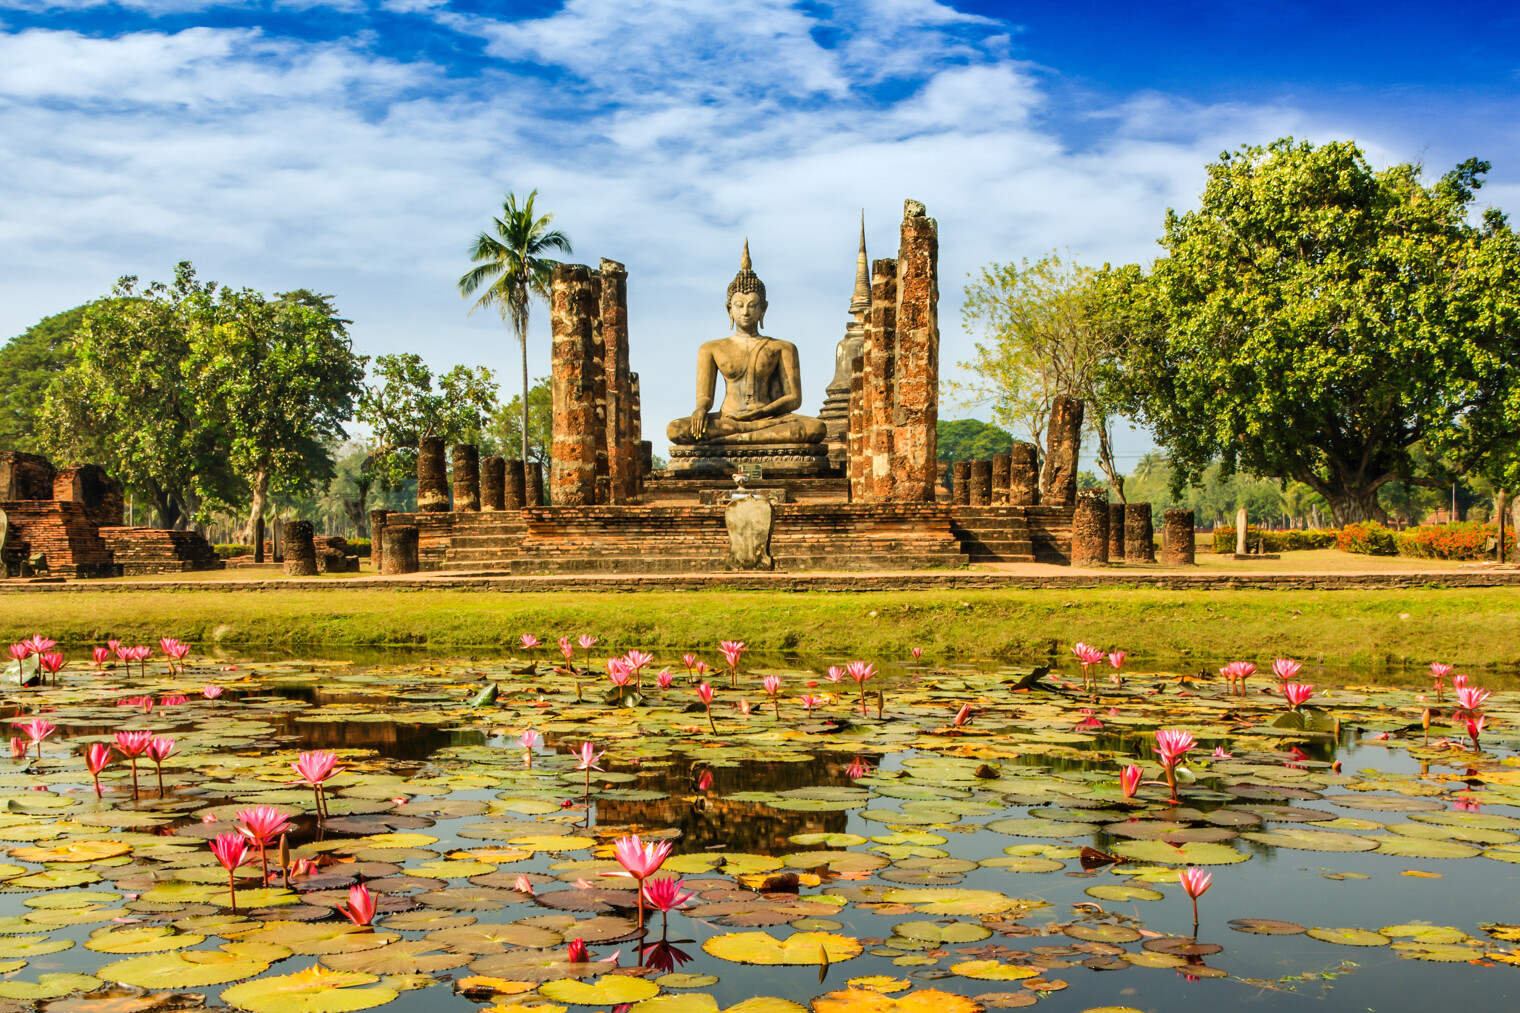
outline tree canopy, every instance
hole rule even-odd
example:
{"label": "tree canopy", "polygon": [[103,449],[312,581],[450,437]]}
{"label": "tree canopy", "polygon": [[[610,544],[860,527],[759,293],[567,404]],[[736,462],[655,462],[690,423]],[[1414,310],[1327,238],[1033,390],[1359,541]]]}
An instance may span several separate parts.
{"label": "tree canopy", "polygon": [[944,461],[962,461],[990,459],[993,455],[1009,452],[1014,441],[1013,435],[998,426],[975,419],[941,420],[937,423],[937,459]]}
{"label": "tree canopy", "polygon": [[33,325],[0,348],[0,448],[28,452],[41,452],[37,430],[38,420],[48,387],[52,379],[74,363],[72,338],[81,325],[88,306],[82,305],[47,317]]}
{"label": "tree canopy", "polygon": [[370,374],[380,382],[367,384],[359,398],[357,420],[371,427],[374,437],[372,468],[386,486],[395,486],[414,476],[419,443],[424,437],[439,437],[450,443],[476,439],[485,428],[486,422],[496,404],[496,386],[489,368],[457,366],[437,378],[436,391],[432,371],[418,354],[379,355]]}
{"label": "tree canopy", "polygon": [[1304,483],[1326,499],[1338,523],[1384,518],[1377,491],[1386,483],[1412,476],[1417,445],[1471,469],[1520,430],[1520,243],[1500,212],[1487,209],[1475,225],[1469,218],[1488,163],[1470,159],[1427,187],[1417,166],[1402,164],[1375,171],[1354,143],[1311,144],[1290,139],[1225,154],[1210,166],[1200,208],[1183,214],[1168,212],[1162,244],[1167,252],[1148,273],[1135,266],[1106,272],[1100,282],[1110,306],[1123,306],[1125,407],[1149,426],[1173,462],[1175,486],[1196,482],[1215,458],[1227,474],[1236,470]]}

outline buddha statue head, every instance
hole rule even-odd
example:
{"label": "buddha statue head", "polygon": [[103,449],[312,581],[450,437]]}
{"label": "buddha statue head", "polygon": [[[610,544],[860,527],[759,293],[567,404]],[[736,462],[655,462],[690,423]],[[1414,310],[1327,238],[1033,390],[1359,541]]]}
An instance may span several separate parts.
{"label": "buddha statue head", "polygon": [[765,286],[753,270],[746,238],[742,254],[740,269],[727,288],[726,309],[731,321],[736,328],[748,329],[763,326],[765,312],[767,307]]}

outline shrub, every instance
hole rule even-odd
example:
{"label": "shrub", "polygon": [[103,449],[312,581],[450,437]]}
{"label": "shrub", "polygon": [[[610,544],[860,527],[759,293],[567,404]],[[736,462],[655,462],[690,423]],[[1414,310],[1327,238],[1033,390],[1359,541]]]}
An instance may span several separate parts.
{"label": "shrub", "polygon": [[[1338,531],[1332,530],[1302,530],[1266,531],[1253,527],[1247,527],[1247,544],[1254,550],[1259,538],[1264,540],[1263,551],[1272,553],[1336,547]],[[1237,535],[1233,526],[1215,528],[1213,533],[1215,553],[1234,553]]]}
{"label": "shrub", "polygon": [[251,546],[236,544],[218,544],[213,546],[215,552],[218,557],[225,560],[233,557],[253,554],[253,550]]}
{"label": "shrub", "polygon": [[1337,547],[1340,551],[1362,554],[1391,556],[1397,553],[1396,534],[1377,522],[1372,522],[1348,524],[1342,528],[1337,537]]}
{"label": "shrub", "polygon": [[[1492,540],[1498,535],[1494,525],[1473,522],[1415,527],[1397,535],[1397,550],[1399,555],[1422,558],[1461,560],[1472,560],[1493,557]],[[1515,544],[1514,532],[1506,527],[1505,540],[1506,558]]]}
{"label": "shrub", "polygon": [[357,538],[348,540],[348,544],[353,555],[362,558],[370,558],[372,551],[371,547],[372,543],[370,539],[366,538],[361,539]]}

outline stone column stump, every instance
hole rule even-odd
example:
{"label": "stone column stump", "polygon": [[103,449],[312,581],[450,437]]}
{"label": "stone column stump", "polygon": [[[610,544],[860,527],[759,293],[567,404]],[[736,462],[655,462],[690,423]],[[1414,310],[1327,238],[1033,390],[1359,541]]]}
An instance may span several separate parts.
{"label": "stone column stump", "polygon": [[544,505],[544,479],[541,465],[537,462],[524,462],[525,484],[524,502],[526,506],[535,507]]}
{"label": "stone column stump", "polygon": [[1009,501],[1010,480],[1012,459],[1011,454],[995,454],[992,458],[992,477],[991,481],[992,495],[991,501],[993,505],[1007,505]]}
{"label": "stone column stump", "polygon": [[504,510],[520,510],[527,505],[526,476],[524,461],[517,459],[510,459],[505,462],[504,501]]}
{"label": "stone column stump", "polygon": [[481,463],[481,510],[491,512],[505,510],[505,461],[503,457],[492,455],[483,459]]}
{"label": "stone column stump", "polygon": [[1155,563],[1154,536],[1151,505],[1147,503],[1127,503],[1125,507],[1124,534],[1125,563]]}
{"label": "stone column stump", "polygon": [[1195,565],[1195,529],[1194,512],[1190,510],[1166,510],[1164,515],[1162,561],[1166,565],[1176,566],[1183,565]]}
{"label": "stone column stump", "polygon": [[992,463],[987,460],[970,461],[969,506],[990,506],[992,501]]}
{"label": "stone column stump", "polygon": [[452,450],[453,474],[453,511],[458,512],[479,512],[481,505],[479,458],[477,446],[472,444],[456,444]]}
{"label": "stone column stump", "polygon": [[289,521],[284,528],[285,543],[283,568],[286,576],[315,576],[318,572],[312,524],[308,521]]}
{"label": "stone column stump", "polygon": [[1025,506],[1035,505],[1040,502],[1038,453],[1035,445],[1025,442],[1017,442],[1011,447],[1009,469],[1008,504],[1013,505]]}
{"label": "stone column stump", "polygon": [[1073,519],[1072,535],[1071,566],[1088,566],[1107,563],[1109,559],[1109,504],[1106,490],[1099,488],[1081,490],[1077,493]]}
{"label": "stone column stump", "polygon": [[1048,424],[1048,447],[1042,475],[1043,502],[1049,505],[1066,506],[1075,504],[1084,406],[1082,400],[1063,395],[1054,398]]}
{"label": "stone column stump", "polygon": [[384,530],[390,511],[381,509],[369,511],[369,527],[371,543],[371,566],[378,572],[382,556]]}
{"label": "stone column stump", "polygon": [[952,501],[956,505],[970,505],[971,461],[955,461],[953,467]]}
{"label": "stone column stump", "polygon": [[418,486],[417,491],[417,512],[447,512],[449,508],[449,495],[444,455],[445,443],[440,437],[425,437],[420,440],[417,467]]}
{"label": "stone column stump", "polygon": [[1110,562],[1123,562],[1125,557],[1125,503],[1109,503],[1108,539],[1109,543],[1108,556]]}
{"label": "stone column stump", "polygon": [[381,562],[381,573],[386,575],[412,573],[419,570],[418,553],[419,532],[417,527],[412,525],[396,525],[387,527],[384,549],[384,555]]}

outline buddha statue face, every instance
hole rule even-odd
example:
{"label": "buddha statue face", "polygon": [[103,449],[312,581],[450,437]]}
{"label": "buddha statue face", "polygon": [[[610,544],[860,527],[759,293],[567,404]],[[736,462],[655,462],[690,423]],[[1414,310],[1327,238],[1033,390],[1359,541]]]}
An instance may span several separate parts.
{"label": "buddha statue face", "polygon": [[758,292],[737,292],[729,299],[728,310],[732,322],[736,328],[751,331],[762,325],[767,304],[762,294]]}

